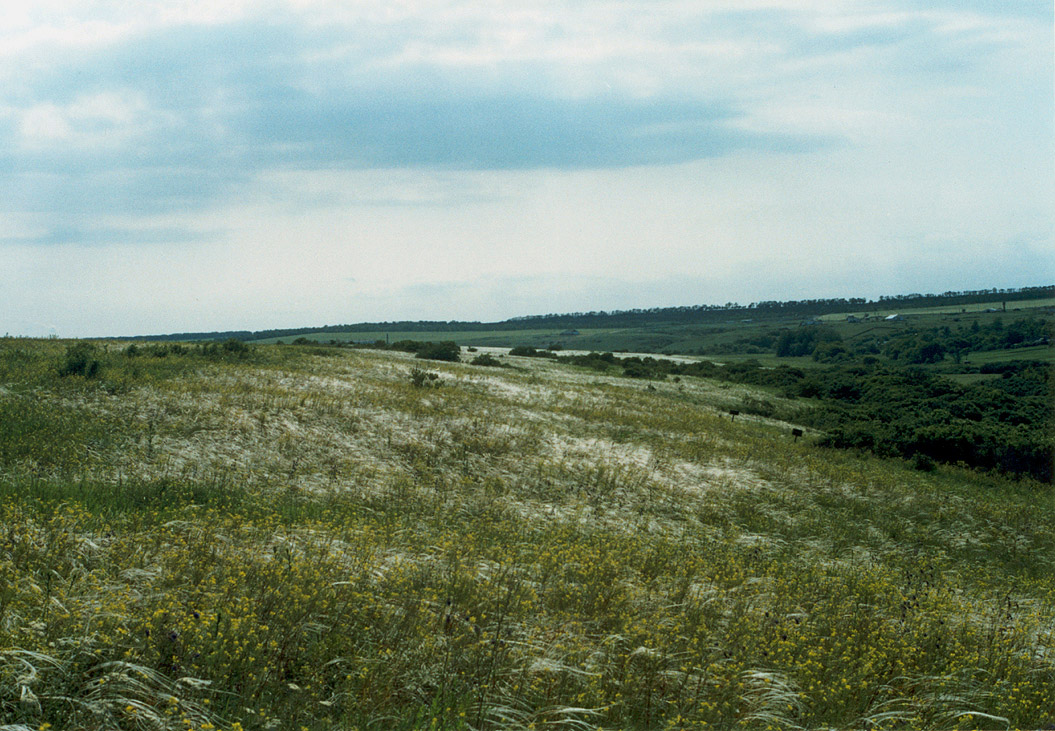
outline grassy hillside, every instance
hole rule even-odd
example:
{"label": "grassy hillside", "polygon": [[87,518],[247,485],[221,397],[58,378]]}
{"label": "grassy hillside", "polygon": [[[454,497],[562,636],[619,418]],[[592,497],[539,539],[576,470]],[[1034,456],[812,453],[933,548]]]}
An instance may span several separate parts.
{"label": "grassy hillside", "polygon": [[746,415],[763,398],[776,414],[792,415],[805,406],[753,388],[692,377],[654,383],[613,377],[544,359],[509,359],[515,369],[421,362],[406,354],[311,347],[222,345],[149,349],[132,358],[116,346],[77,350],[60,341],[0,340],[0,725],[20,729],[290,729],[1041,728],[1055,722],[1055,504],[1051,487],[945,467],[923,473],[905,464],[818,448],[811,434],[795,439],[788,423]]}

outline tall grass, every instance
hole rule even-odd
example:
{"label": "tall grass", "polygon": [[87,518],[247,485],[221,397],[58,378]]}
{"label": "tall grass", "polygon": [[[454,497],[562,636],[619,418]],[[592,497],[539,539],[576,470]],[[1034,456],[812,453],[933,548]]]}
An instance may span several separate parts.
{"label": "tall grass", "polygon": [[99,351],[100,371],[92,378],[58,375],[65,343],[0,340],[0,724],[18,728],[208,729],[835,728],[1039,728],[1054,722],[1055,504],[1049,489],[944,467],[926,474],[900,463],[825,451],[790,437],[789,425],[758,417],[720,418],[743,395],[694,378],[657,387],[525,359],[510,370],[437,363],[434,386],[416,389],[409,376],[415,362],[400,354],[258,347],[249,359],[223,360],[190,351],[129,357],[114,346]]}

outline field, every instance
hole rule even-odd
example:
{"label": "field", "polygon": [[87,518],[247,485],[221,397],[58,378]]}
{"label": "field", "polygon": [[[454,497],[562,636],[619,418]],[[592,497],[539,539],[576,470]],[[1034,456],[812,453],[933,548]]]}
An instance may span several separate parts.
{"label": "field", "polygon": [[972,353],[969,357],[968,362],[973,365],[981,365],[997,363],[1004,363],[1015,360],[1033,360],[1051,363],[1055,361],[1055,349],[1050,346],[1033,346],[1009,350],[987,351]]}
{"label": "field", "polygon": [[748,415],[751,403],[769,402],[777,414],[793,414],[810,404],[743,386],[692,377],[653,382],[614,377],[542,359],[506,358],[512,369],[425,362],[401,353],[330,348],[230,344],[206,349],[153,346],[132,357],[114,342],[78,354],[61,341],[0,340],[0,729],[29,729],[867,729],[1043,728],[1055,722],[1055,503],[1051,486],[944,466],[921,472],[902,462],[819,448],[811,434],[792,436],[794,424]]}
{"label": "field", "polygon": [[[823,320],[844,320],[849,315],[854,315],[860,317],[867,315],[873,315],[885,316],[894,314],[909,315],[927,315],[973,313],[986,313],[990,310],[998,310],[1005,316],[1029,309],[1049,309],[1055,307],[1055,298],[1051,298],[1006,302],[997,297],[991,301],[971,304],[921,307],[897,308],[881,308],[876,310],[862,311],[850,311],[822,316]],[[1002,311],[1006,304],[1006,311]]]}

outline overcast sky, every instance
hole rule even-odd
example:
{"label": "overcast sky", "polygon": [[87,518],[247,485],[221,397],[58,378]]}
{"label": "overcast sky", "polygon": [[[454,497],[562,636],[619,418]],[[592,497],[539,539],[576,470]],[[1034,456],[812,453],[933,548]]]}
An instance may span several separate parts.
{"label": "overcast sky", "polygon": [[1053,4],[1048,0],[860,0],[420,1],[26,2],[0,2],[0,334],[90,336],[287,327],[398,319],[496,319],[539,313],[1039,285],[1055,282],[1055,93]]}

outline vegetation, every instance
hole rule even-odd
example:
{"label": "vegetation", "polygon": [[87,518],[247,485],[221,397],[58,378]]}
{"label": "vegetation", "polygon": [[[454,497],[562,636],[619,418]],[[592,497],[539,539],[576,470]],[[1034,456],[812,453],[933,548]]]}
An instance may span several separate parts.
{"label": "vegetation", "polygon": [[417,368],[412,368],[409,373],[409,379],[412,385],[416,388],[423,388],[433,386],[438,386],[440,381],[440,377],[438,373]]}
{"label": "vegetation", "polygon": [[84,342],[68,346],[64,360],[58,369],[59,375],[64,376],[77,375],[90,378],[98,374],[100,362],[96,357],[96,347],[90,343]]}
{"label": "vegetation", "polygon": [[806,327],[793,330],[785,330],[781,335],[775,346],[775,352],[778,357],[790,357],[812,355],[825,344],[837,342],[842,340],[832,328]]}
{"label": "vegetation", "polygon": [[506,363],[503,362],[489,353],[483,353],[474,357],[470,362],[473,365],[491,367],[508,367]]}
{"label": "vegetation", "polygon": [[862,333],[853,339],[844,340],[833,327],[807,327],[783,331],[776,345],[776,356],[781,357],[810,356],[822,362],[843,361],[870,355],[882,355],[893,361],[912,364],[941,363],[949,354],[958,363],[968,353],[1013,349],[1041,345],[1050,345],[1054,332],[1051,320],[1035,316],[1013,320],[1006,328],[1002,317],[994,317],[983,327],[976,319],[969,325],[963,324],[954,329],[948,325],[932,325],[928,327],[911,326],[894,333],[882,330]]}
{"label": "vegetation", "polygon": [[[986,367],[986,371],[1002,374],[999,380],[961,385],[920,369],[881,364],[875,357],[861,364],[835,366],[824,369],[770,368],[749,360],[721,366],[707,361],[682,362],[650,357],[618,357],[611,353],[556,356],[557,360],[603,372],[619,372],[630,378],[661,379],[671,376],[696,376],[768,388],[788,398],[806,397],[817,403],[782,410],[780,417],[799,420],[826,433],[819,443],[831,447],[868,450],[881,456],[928,460],[1023,476],[1052,483],[1055,448],[1055,371],[1048,365],[1029,361]],[[743,404],[743,411],[768,416],[778,415],[771,400],[755,398]]]}
{"label": "vegetation", "polygon": [[539,350],[532,346],[515,346],[509,350],[509,355],[520,357],[540,357],[555,358],[556,354],[550,350],[545,349]]}
{"label": "vegetation", "polygon": [[[439,360],[425,372],[411,353],[312,347],[139,345],[133,350],[101,342],[88,352],[95,373],[61,373],[76,343],[0,339],[0,724],[19,729],[284,729],[1041,728],[1055,722],[1055,498],[1046,484],[941,465],[818,448],[811,439],[792,439],[789,424],[758,414],[810,416],[827,402],[791,393],[810,381],[800,368],[706,364],[678,373],[664,361],[586,355],[577,368],[550,358],[519,358],[517,368],[489,369]],[[1018,395],[1036,386],[1029,368],[1012,367],[984,385]],[[906,388],[903,373],[875,364],[865,390]],[[622,376],[627,365],[646,373],[645,381]]]}
{"label": "vegetation", "polygon": [[[362,340],[372,342],[378,339],[375,335],[394,333],[448,334],[445,339],[459,340],[450,333],[462,335],[503,332],[514,338],[518,331],[539,331],[552,336],[554,330],[623,330],[629,328],[654,328],[667,326],[724,325],[756,320],[771,321],[789,318],[794,321],[838,313],[861,311],[910,311],[920,308],[966,308],[992,304],[1005,308],[1007,303],[1044,304],[1050,306],[1055,295],[1055,285],[967,291],[950,291],[940,294],[914,293],[880,297],[872,301],[861,298],[830,298],[793,301],[761,301],[743,305],[732,301],[724,304],[607,311],[580,312],[519,317],[492,323],[453,321],[408,321],[333,325],[311,328],[276,329],[255,332],[239,331],[141,336],[128,339],[182,341],[235,339],[269,341],[296,336],[309,336],[317,340],[330,341]],[[421,339],[415,335],[406,339]],[[486,343],[498,345],[510,343]]]}
{"label": "vegetation", "polygon": [[[413,354],[420,359],[454,362],[459,362],[461,349],[454,341],[444,341],[438,342],[410,340],[402,340],[391,344],[384,341],[379,341],[369,344],[370,349],[399,351]],[[332,345],[342,345],[336,342]]]}
{"label": "vegetation", "polygon": [[1055,449],[1055,417],[1051,408],[1055,400],[1055,380],[1051,368],[1034,363],[1019,363],[1005,369],[1000,380],[960,386],[948,380],[913,369],[879,368],[869,371],[846,367],[829,371],[824,382],[815,377],[800,387],[827,397],[830,406],[816,414],[811,423],[828,431],[825,445],[867,449],[881,455],[913,458],[920,455],[941,463],[958,464],[1015,475],[1026,475],[1051,484]]}
{"label": "vegetation", "polygon": [[450,340],[445,342],[435,343],[427,342],[419,345],[414,351],[417,358],[443,361],[458,362],[460,359],[460,349],[458,345]]}

